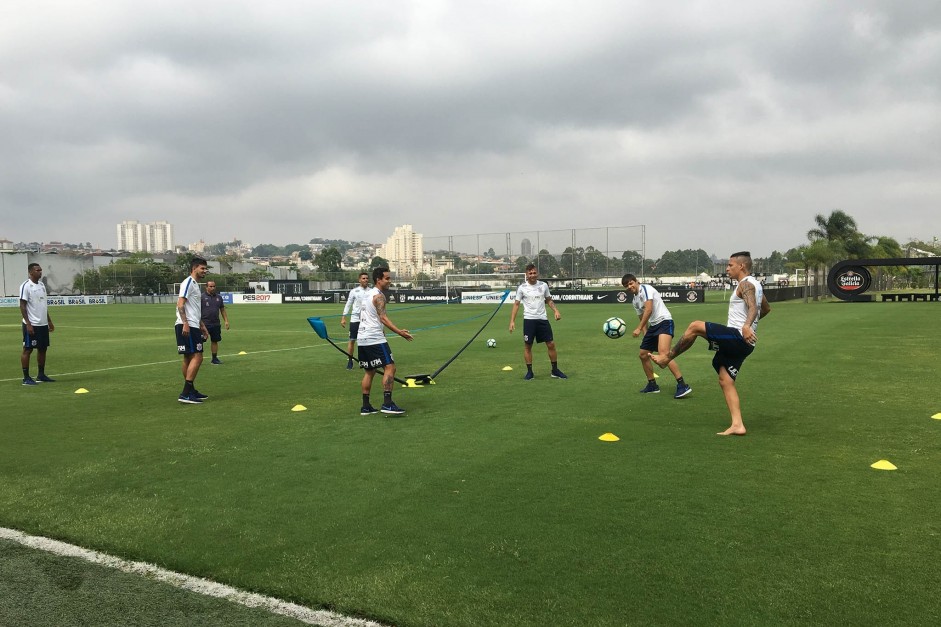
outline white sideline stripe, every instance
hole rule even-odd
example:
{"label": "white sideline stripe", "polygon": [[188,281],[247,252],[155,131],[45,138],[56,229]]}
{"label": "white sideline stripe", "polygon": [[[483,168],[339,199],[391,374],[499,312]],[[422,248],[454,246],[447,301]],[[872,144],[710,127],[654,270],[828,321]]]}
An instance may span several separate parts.
{"label": "white sideline stripe", "polygon": [[[179,359],[155,362],[144,363],[81,371],[71,372],[55,372],[54,376],[69,376],[111,371],[115,370],[168,364],[172,363],[179,364]],[[300,350],[324,346],[321,344],[277,349],[272,349],[248,352],[247,355]],[[0,379],[0,382],[8,382],[21,380],[21,376],[16,378]],[[234,354],[228,356],[239,356]],[[226,354],[222,357],[228,357]]]}
{"label": "white sideline stripe", "polygon": [[380,623],[341,615],[327,610],[316,610],[267,596],[240,590],[236,588],[208,580],[170,571],[145,562],[130,562],[119,558],[48,538],[29,535],[13,529],[0,527],[0,537],[28,547],[61,556],[78,558],[127,573],[149,577],[185,590],[208,596],[222,599],[253,608],[262,608],[272,613],[293,618],[305,623],[325,627],[383,627]]}

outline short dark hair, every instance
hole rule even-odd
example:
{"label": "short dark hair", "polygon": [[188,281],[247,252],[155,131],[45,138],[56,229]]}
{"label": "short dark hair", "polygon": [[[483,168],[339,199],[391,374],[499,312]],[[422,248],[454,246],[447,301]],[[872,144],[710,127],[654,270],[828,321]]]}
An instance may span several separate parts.
{"label": "short dark hair", "polygon": [[28,272],[31,272],[35,267],[39,267],[41,265],[40,264],[36,262],[33,262],[28,264]]}
{"label": "short dark hair", "polygon": [[369,274],[369,273],[365,271],[363,271],[359,273],[358,277],[367,276],[368,278]]}
{"label": "short dark hair", "polygon": [[208,265],[207,261],[200,257],[194,257],[191,261],[190,268],[191,272],[197,265]]}
{"label": "short dark hair", "polygon": [[752,262],[751,253],[748,251],[739,251],[741,252],[736,252],[731,255],[729,259],[736,258],[741,258],[741,262],[745,269],[750,272],[752,268]]}
{"label": "short dark hair", "polygon": [[537,269],[535,263],[530,263],[526,265],[525,269],[527,272],[532,269]]}
{"label": "short dark hair", "polygon": [[372,280],[374,284],[380,279],[381,279],[386,272],[390,272],[389,268],[385,266],[380,266],[373,269],[372,274]]}
{"label": "short dark hair", "polygon": [[621,282],[622,286],[626,286],[629,282],[633,281],[637,281],[637,277],[631,273],[627,273],[622,277]]}

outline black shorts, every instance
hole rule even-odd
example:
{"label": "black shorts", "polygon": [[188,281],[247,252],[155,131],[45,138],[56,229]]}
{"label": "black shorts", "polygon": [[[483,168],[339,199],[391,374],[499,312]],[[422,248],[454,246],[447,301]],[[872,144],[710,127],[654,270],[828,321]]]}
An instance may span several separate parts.
{"label": "black shorts", "polygon": [[360,323],[359,321],[353,322],[351,320],[349,330],[349,340],[353,341],[357,340],[357,336]]}
{"label": "black shorts", "polygon": [[652,352],[657,352],[659,348],[659,336],[663,334],[669,335],[670,337],[674,337],[674,323],[672,319],[661,321],[662,322],[648,328],[641,342],[640,349]]}
{"label": "black shorts", "polygon": [[183,324],[176,324],[175,328],[177,343],[178,354],[194,354],[203,352],[203,345],[204,339],[200,327],[189,327],[190,332],[188,336],[183,334]]}
{"label": "black shorts", "polygon": [[739,330],[715,323],[706,322],[706,337],[709,342],[709,350],[717,351],[711,364],[718,374],[723,367],[734,381],[744,361],[754,350],[754,346],[744,340]]}
{"label": "black shorts", "polygon": [[23,340],[23,346],[25,350],[40,349],[46,349],[50,344],[49,327],[33,325],[33,335],[28,335],[25,323],[22,324]]}
{"label": "black shorts", "polygon": [[389,365],[394,363],[391,350],[387,341],[381,344],[362,346],[358,346],[358,359],[360,368],[368,370],[373,370],[380,367]]}
{"label": "black shorts", "polygon": [[221,333],[222,325],[206,325],[207,330],[209,334],[209,339],[213,342],[218,342],[222,340]]}
{"label": "black shorts", "polygon": [[523,337],[524,343],[531,345],[534,341],[538,343],[549,342],[554,341],[551,325],[548,320],[534,319],[524,319],[523,324]]}

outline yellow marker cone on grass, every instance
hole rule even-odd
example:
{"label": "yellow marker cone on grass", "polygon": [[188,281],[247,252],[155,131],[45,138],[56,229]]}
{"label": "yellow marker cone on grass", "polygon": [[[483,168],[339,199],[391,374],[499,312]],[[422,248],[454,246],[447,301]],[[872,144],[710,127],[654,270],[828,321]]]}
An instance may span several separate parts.
{"label": "yellow marker cone on grass", "polygon": [[598,437],[599,440],[607,442],[614,442],[619,441],[620,438],[612,433],[608,432]]}
{"label": "yellow marker cone on grass", "polygon": [[931,416],[932,419],[941,420],[941,413],[937,413]]}
{"label": "yellow marker cone on grass", "polygon": [[248,354],[244,351],[241,351],[237,354],[240,355],[245,355]]}
{"label": "yellow marker cone on grass", "polygon": [[306,411],[307,409],[306,407],[300,404],[297,404],[290,410],[294,412]]}
{"label": "yellow marker cone on grass", "polygon": [[507,365],[502,368],[503,371],[512,371],[513,369],[511,366]]}
{"label": "yellow marker cone on grass", "polygon": [[83,388],[79,388],[73,393],[78,394],[85,394],[89,392],[87,389]]}
{"label": "yellow marker cone on grass", "polygon": [[659,378],[659,374],[658,374],[655,372],[653,376],[655,377],[653,378]]}
{"label": "yellow marker cone on grass", "polygon": [[880,460],[871,465],[872,468],[880,470],[897,470],[896,466],[887,460]]}

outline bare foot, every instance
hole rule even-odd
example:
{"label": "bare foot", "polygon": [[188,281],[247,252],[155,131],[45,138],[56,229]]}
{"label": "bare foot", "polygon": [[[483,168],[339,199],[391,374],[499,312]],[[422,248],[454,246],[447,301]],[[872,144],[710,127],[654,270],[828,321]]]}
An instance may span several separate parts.
{"label": "bare foot", "polygon": [[746,434],[746,430],[744,426],[739,427],[733,426],[722,432],[717,433],[717,435],[724,436],[735,435],[742,436]]}
{"label": "bare foot", "polygon": [[661,369],[666,368],[669,362],[669,358],[665,355],[655,354],[657,355],[651,354],[649,358],[661,368]]}

